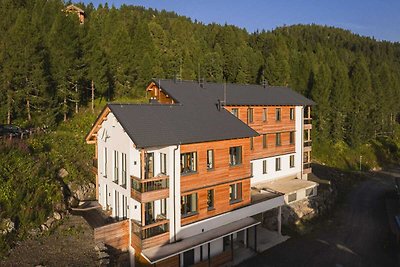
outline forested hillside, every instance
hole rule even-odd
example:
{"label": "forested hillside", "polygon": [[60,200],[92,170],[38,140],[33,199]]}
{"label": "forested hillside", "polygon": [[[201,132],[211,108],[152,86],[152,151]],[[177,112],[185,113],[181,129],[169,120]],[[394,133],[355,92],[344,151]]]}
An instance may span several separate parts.
{"label": "forested hillside", "polygon": [[260,83],[265,79],[270,85],[287,85],[315,100],[319,104],[314,109],[315,137],[324,142],[344,142],[354,147],[372,140],[378,135],[391,133],[400,109],[400,44],[381,41],[359,36],[341,29],[312,25],[299,25],[279,28],[273,31],[249,33],[245,30],[230,25],[204,24],[173,13],[123,5],[119,8],[78,4],[86,13],[85,23],[81,26],[76,15],[63,12],[67,3],[57,0],[0,0],[0,122],[14,122],[25,125],[52,125],[79,112],[79,107],[90,103],[92,84],[95,89],[95,99],[133,98],[143,95],[145,86],[152,77],[171,78],[176,77],[193,80],[203,78],[207,81],[225,81],[237,83]]}

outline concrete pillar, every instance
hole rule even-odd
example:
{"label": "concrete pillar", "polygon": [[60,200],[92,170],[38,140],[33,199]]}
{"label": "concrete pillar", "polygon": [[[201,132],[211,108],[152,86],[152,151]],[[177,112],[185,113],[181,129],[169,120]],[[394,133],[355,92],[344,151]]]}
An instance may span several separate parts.
{"label": "concrete pillar", "polygon": [[281,206],[278,207],[277,223],[277,228],[278,228],[277,230],[279,235],[281,235],[281,219],[282,221],[281,216]]}

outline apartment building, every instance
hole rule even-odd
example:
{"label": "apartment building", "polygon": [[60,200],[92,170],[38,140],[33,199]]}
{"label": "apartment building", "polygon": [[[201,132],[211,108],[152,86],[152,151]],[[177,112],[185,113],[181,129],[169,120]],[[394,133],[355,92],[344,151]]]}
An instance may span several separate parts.
{"label": "apartment building", "polygon": [[275,208],[279,210],[277,219],[280,223],[280,206],[315,195],[317,184],[306,179],[311,170],[310,165],[311,139],[310,134],[311,124],[310,107],[315,103],[286,87],[208,83],[199,83],[191,81],[153,80],[146,89],[150,100],[150,104],[108,104],[99,116],[86,139],[88,144],[96,144],[96,195],[101,206],[116,218],[129,221],[129,244],[126,249],[140,261],[159,266],[216,266],[233,261],[235,247],[240,246],[257,251],[257,232],[260,222],[256,219],[256,215]]}

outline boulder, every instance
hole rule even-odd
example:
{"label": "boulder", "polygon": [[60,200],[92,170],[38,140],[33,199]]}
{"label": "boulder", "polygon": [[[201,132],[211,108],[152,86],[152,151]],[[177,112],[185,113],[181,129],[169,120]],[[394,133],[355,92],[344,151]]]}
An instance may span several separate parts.
{"label": "boulder", "polygon": [[44,231],[48,231],[49,229],[49,227],[47,225],[43,224],[41,226],[41,230]]}
{"label": "boulder", "polygon": [[57,174],[59,178],[65,178],[69,174],[67,170],[63,168],[61,168],[58,172]]}
{"label": "boulder", "polygon": [[56,220],[61,220],[62,218],[62,214],[56,211],[53,213],[53,218]]}

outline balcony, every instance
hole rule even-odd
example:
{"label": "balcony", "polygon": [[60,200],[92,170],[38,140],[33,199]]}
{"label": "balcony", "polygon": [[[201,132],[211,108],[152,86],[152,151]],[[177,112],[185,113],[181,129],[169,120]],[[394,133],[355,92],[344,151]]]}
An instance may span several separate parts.
{"label": "balcony", "polygon": [[304,149],[304,152],[311,151],[312,143],[312,141],[311,140],[308,140],[304,141],[304,147],[303,145]]}
{"label": "balcony", "polygon": [[142,250],[150,247],[159,246],[165,244],[169,242],[169,219],[162,219],[151,224],[143,226],[137,221],[132,221],[132,246],[136,249]]}
{"label": "balcony", "polygon": [[311,166],[311,162],[305,162],[303,165],[303,174],[308,174],[312,172]]}
{"label": "balcony", "polygon": [[138,201],[142,203],[144,202],[148,202],[169,197],[169,176],[165,175],[161,175],[146,179],[141,179],[135,176],[131,176],[131,197]]}
{"label": "balcony", "polygon": [[94,174],[97,175],[98,173],[98,159],[96,158],[92,158],[92,169],[91,169]]}

